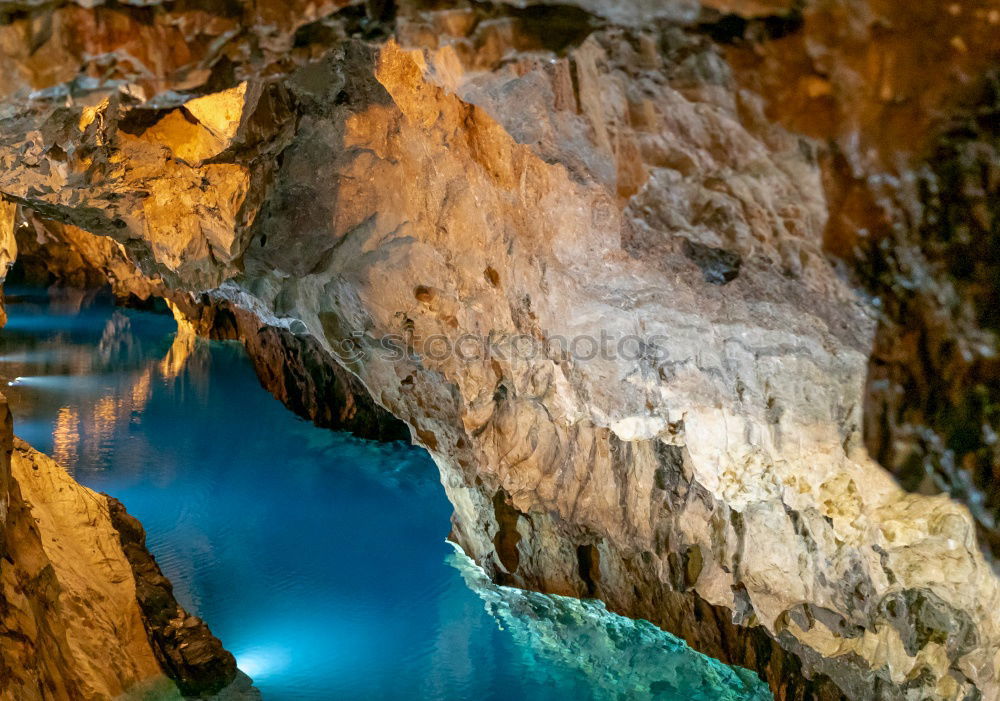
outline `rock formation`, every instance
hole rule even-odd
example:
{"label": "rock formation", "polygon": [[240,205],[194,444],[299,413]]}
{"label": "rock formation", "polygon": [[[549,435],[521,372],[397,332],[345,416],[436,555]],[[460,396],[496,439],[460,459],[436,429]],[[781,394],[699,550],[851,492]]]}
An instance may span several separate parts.
{"label": "rock formation", "polygon": [[[106,699],[141,693],[155,694],[157,698],[180,698],[178,691],[193,696],[218,692],[236,680],[235,662],[199,619],[189,616],[173,598],[170,587],[144,548],[141,526],[117,502],[77,484],[59,465],[14,437],[6,401],[0,403],[2,421],[0,479],[3,528],[0,532],[0,624],[3,654],[0,658],[0,699]],[[248,681],[242,679],[228,692],[231,698],[250,698]]]}
{"label": "rock formation", "polygon": [[[108,279],[120,297],[163,297],[200,332],[244,337],[263,380],[295,409],[321,422],[377,436],[397,416],[435,459],[455,510],[452,538],[497,581],[552,593],[601,598],[612,610],[651,620],[713,656],[757,670],[778,698],[1000,699],[1000,585],[984,549],[995,548],[995,405],[996,169],[995,92],[971,97],[995,61],[1000,15],[986,4],[896,6],[874,1],[649,3],[581,0],[567,5],[478,3],[432,10],[419,3],[163,5],[20,8],[1,29],[9,49],[1,148],[0,192],[7,202],[3,251],[19,249],[36,268],[63,278]],[[922,81],[924,43],[942,33],[938,72]]]}
{"label": "rock formation", "polygon": [[373,401],[357,379],[330,359],[325,349],[311,336],[294,333],[282,326],[272,326],[262,323],[255,314],[225,301],[212,302],[207,295],[178,294],[157,278],[146,278],[111,239],[93,235],[72,226],[27,216],[22,223],[18,273],[21,279],[36,284],[57,283],[84,288],[93,288],[108,283],[122,305],[145,307],[158,300],[167,300],[182,326],[210,339],[242,339],[263,385],[292,410],[322,427],[349,431],[363,437],[381,440],[400,440],[409,438],[407,426]]}
{"label": "rock formation", "polygon": [[[99,496],[75,484],[61,468],[21,443],[14,444],[10,416],[4,402],[4,447],[2,467],[4,511],[2,585],[4,649],[0,688],[4,698],[111,698],[142,681],[160,676],[160,669],[148,645],[135,597],[135,585],[104,504]],[[73,609],[86,605],[89,615],[85,618]]]}
{"label": "rock formation", "polygon": [[503,630],[518,642],[518,649],[535,669],[578,669],[584,674],[592,696],[596,698],[626,698],[636,701],[682,697],[703,701],[766,701],[770,696],[766,687],[753,672],[737,667],[728,667],[706,657],[692,655],[680,642],[647,621],[629,619],[610,613],[599,600],[546,595],[496,584],[463,553],[453,553],[448,560],[461,574],[467,586],[483,600],[484,608]]}

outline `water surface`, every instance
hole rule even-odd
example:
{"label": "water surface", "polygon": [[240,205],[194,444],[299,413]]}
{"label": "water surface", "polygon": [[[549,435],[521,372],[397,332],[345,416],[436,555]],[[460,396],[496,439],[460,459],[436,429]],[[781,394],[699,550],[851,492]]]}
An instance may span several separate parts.
{"label": "water surface", "polygon": [[268,700],[539,700],[667,699],[716,701],[771,698],[755,675],[706,658],[650,624],[609,614],[598,602],[544,596],[496,586],[445,541],[451,512],[433,464],[423,451],[401,443],[379,444],[316,428],[294,416],[259,386],[242,346],[232,342],[208,342],[178,333],[171,316],[114,308],[106,298],[69,291],[50,294],[38,289],[7,289],[9,323],[0,336],[0,373],[14,413],[17,434],[54,458],[85,485],[119,498],[146,527],[149,545],[184,606],[206,620]]}

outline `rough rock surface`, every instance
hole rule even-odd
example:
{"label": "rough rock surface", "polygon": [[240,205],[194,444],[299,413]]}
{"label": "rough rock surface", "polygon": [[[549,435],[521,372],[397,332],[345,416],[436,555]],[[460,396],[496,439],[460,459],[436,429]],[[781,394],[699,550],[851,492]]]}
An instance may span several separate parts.
{"label": "rough rock surface", "polygon": [[[917,302],[899,292],[887,318],[850,288],[823,250],[850,251],[858,239],[843,232],[880,222],[944,260],[967,249],[936,246],[930,230],[890,215],[907,211],[907,173],[933,138],[929,116],[948,109],[959,90],[936,78],[911,110],[913,61],[908,10],[872,2],[653,4],[579,1],[573,7],[489,5],[425,11],[401,3],[398,13],[311,5],[308,13],[232,5],[194,12],[183,6],[37,9],[11,21],[23,32],[41,17],[84,12],[154,31],[178,27],[172,54],[119,62],[125,34],[99,34],[107,64],[99,75],[75,53],[11,86],[0,146],[0,192],[12,204],[21,249],[45,219],[63,225],[62,243],[102,271],[126,292],[163,295],[194,327],[209,308],[275,331],[275,348],[308,347],[310,377],[337,362],[433,455],[454,508],[453,538],[497,581],[559,594],[600,597],[611,609],[652,620],[710,654],[758,670],[779,698],[1000,699],[1000,586],[977,541],[977,519],[949,496],[906,493],[869,454],[862,432],[880,390],[868,357],[884,358],[894,327],[919,307],[927,329],[948,308],[925,287]],[[969,197],[971,222],[958,227],[967,241],[988,228],[996,190],[985,126],[932,177]],[[972,76],[991,61],[991,8],[958,5],[943,11],[977,29],[949,38],[948,66]],[[935,368],[916,342],[888,373]],[[989,298],[981,271],[950,273],[976,284],[956,289],[962,299]],[[902,163],[892,162],[893,142],[911,123],[919,134]],[[985,485],[996,457],[977,453],[970,484]],[[275,374],[282,354],[247,344]],[[898,262],[907,248],[882,234],[878,238]],[[73,244],[77,229],[113,242]],[[977,489],[947,489],[976,507]],[[316,383],[286,383],[289,393],[318,391]],[[989,528],[990,502],[977,513],[979,529]],[[961,400],[967,386],[949,377],[945,381]],[[891,452],[874,454],[895,468]]]}
{"label": "rough rock surface", "polygon": [[948,493],[971,507],[984,547],[1000,555],[1000,493],[994,485],[1000,462],[995,436],[1000,427],[996,393],[998,341],[995,313],[996,281],[1000,276],[996,223],[1000,183],[997,173],[998,66],[1000,62],[1000,7],[988,0],[945,4],[864,2],[808,3],[794,16],[795,28],[763,43],[744,40],[765,27],[745,24],[727,36],[727,52],[742,82],[766,97],[768,117],[819,140],[818,160],[824,172],[830,217],[824,233],[824,246],[846,261],[880,313],[865,392],[865,436],[870,452],[910,490]]}
{"label": "rough rock surface", "polygon": [[118,534],[121,546],[134,576],[136,597],[143,615],[143,623],[160,665],[185,696],[198,696],[217,693],[234,681],[237,673],[235,659],[211,633],[206,625],[198,618],[187,613],[174,599],[172,587],[145,546],[145,532],[138,520],[128,514],[121,502],[104,494],[107,501],[111,523]]}
{"label": "rough rock surface", "polygon": [[[9,410],[3,400],[2,465],[4,525],[0,542],[4,559],[0,563],[0,636],[4,642],[0,666],[0,699],[103,699],[127,697],[141,690],[164,699],[215,693],[235,682],[235,662],[201,622],[178,606],[150,554],[145,549],[142,528],[118,502],[78,485],[59,465],[13,436]],[[241,679],[240,687],[250,695],[249,684]]]}
{"label": "rough rock surface", "polygon": [[12,700],[146,698],[149,693],[163,700],[187,697],[230,699],[258,699],[247,678],[237,673],[234,660],[200,620],[187,614],[173,598],[171,587],[144,546],[143,528],[117,501],[78,485],[58,464],[13,436],[10,416],[5,399],[0,405],[3,422],[3,454],[0,470],[4,526],[0,534],[0,640],[4,641],[0,661],[0,698]]}
{"label": "rough rock surface", "polygon": [[5,400],[0,408],[3,420],[1,471],[4,522],[2,546],[4,560],[0,562],[0,629],[4,643],[0,666],[0,697],[7,699],[96,699],[116,697],[131,687],[163,676],[148,643],[136,598],[135,583],[110,520],[107,504],[102,497],[76,484],[59,466],[13,437],[10,415]]}
{"label": "rough rock surface", "polygon": [[983,544],[1000,556],[1000,443],[997,438],[1000,427],[1000,280],[1000,73],[985,79],[971,105],[953,117],[936,144],[933,158],[916,173],[912,226],[897,229],[870,247],[864,272],[883,309],[870,362],[866,396],[866,440],[873,455],[911,490],[929,492],[943,491],[968,504],[976,519]]}

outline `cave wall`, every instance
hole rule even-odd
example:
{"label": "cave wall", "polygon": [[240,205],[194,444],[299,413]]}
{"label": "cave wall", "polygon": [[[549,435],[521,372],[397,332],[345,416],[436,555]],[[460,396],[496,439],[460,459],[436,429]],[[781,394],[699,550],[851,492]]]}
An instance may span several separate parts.
{"label": "cave wall", "polygon": [[[796,28],[766,41],[749,43],[725,37],[726,53],[742,83],[765,97],[767,117],[817,140],[830,214],[824,233],[824,248],[835,255],[856,287],[868,295],[879,319],[865,389],[865,440],[871,454],[911,492],[947,493],[971,508],[982,546],[994,559],[998,551],[996,469],[996,354],[997,206],[997,67],[1000,62],[1000,11],[992,1],[956,3],[807,3],[796,16]],[[739,32],[759,35],[766,27],[743,26]]]}
{"label": "cave wall", "polygon": [[866,441],[872,454],[910,490],[928,493],[945,492],[968,505],[975,516],[982,544],[995,556],[1000,552],[1000,533],[998,529],[1000,456],[997,433],[1000,428],[1000,350],[998,346],[1000,283],[1000,227],[996,216],[1000,208],[1000,93],[997,73],[988,74],[946,123],[935,142],[933,156],[917,171],[912,196],[917,205],[906,223],[867,247],[861,270],[869,288],[877,294],[883,311],[870,358],[866,397]]}
{"label": "cave wall", "polygon": [[[920,19],[929,8],[873,3],[577,3],[573,7],[474,5],[447,8],[310,5],[310,13],[235,4],[198,10],[181,5],[85,10],[68,4],[18,15],[9,26],[24,32],[41,20],[91,11],[88,21],[172,32],[174,51],[162,57],[120,33],[96,33],[103,50],[133,52],[99,80],[79,50],[58,54],[63,75],[28,71],[8,88],[0,182],[20,248],[52,274],[94,269],[123,296],[164,296],[201,332],[243,337],[265,383],[299,412],[335,427],[352,403],[397,416],[435,459],[455,511],[452,537],[499,582],[561,594],[601,597],[614,610],[655,621],[714,656],[758,670],[779,698],[997,698],[1000,589],[980,546],[990,547],[994,498],[981,499],[997,462],[986,431],[969,447],[969,424],[993,421],[988,402],[965,413],[933,410],[932,396],[959,407],[992,367],[966,359],[969,338],[985,360],[995,342],[987,318],[991,257],[974,270],[946,268],[993,234],[990,120],[962,103],[991,62],[997,22],[984,4],[944,8],[939,24]],[[558,342],[603,333],[613,342],[632,337],[635,353],[583,358]],[[923,86],[919,46],[943,33],[938,72]],[[942,433],[957,475],[941,481],[937,449],[922,428]],[[956,331],[938,281],[974,310]],[[912,250],[940,265],[908,287]],[[42,54],[72,46],[53,31],[35,40]],[[952,249],[938,242],[942,216],[958,233]],[[899,343],[900,327],[915,323],[917,341]],[[950,109],[966,126],[935,125]],[[927,354],[927,336],[953,347]]]}

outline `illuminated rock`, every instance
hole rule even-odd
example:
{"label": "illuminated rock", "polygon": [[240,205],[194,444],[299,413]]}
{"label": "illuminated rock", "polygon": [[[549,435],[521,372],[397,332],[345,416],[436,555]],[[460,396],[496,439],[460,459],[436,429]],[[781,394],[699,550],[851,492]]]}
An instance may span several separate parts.
{"label": "illuminated rock", "polygon": [[[403,3],[390,41],[343,40],[349,33],[376,38],[385,26],[324,6],[306,27],[267,5],[253,30],[267,50],[258,58],[239,39],[227,54],[228,77],[194,96],[196,72],[170,67],[159,90],[148,80],[90,95],[88,104],[35,100],[5,121],[0,190],[39,236],[34,260],[49,258],[54,274],[75,250],[124,294],[167,296],[189,320],[245,337],[263,375],[276,374],[289,347],[310,355],[311,374],[332,366],[406,424],[436,460],[455,510],[453,539],[498,582],[565,595],[599,597],[614,611],[652,620],[709,654],[758,670],[779,698],[952,699],[1000,697],[1000,587],[967,508],[943,495],[907,494],[864,447],[865,389],[878,311],[840,276],[826,252],[851,249],[836,227],[879,219],[883,182],[905,192],[907,171],[887,177],[894,154],[907,167],[933,133],[924,117],[951,105],[957,89],[933,75],[925,104],[896,114],[895,98],[914,94],[920,40],[894,32],[873,3],[808,5],[799,12],[771,3],[660,4],[580,2],[575,7],[423,12]],[[958,72],[982,72],[992,19],[948,45]],[[574,342],[600,345],[606,336],[611,347],[582,358]],[[285,398],[311,416],[322,401]],[[316,392],[316,384],[302,379],[284,394]],[[914,125],[912,150],[894,145]],[[620,343],[630,337],[640,350],[627,357]],[[86,237],[114,239],[103,248]]]}
{"label": "illuminated rock", "polygon": [[[10,416],[5,401],[0,406],[3,417],[5,446],[0,471],[0,504],[4,505],[0,545],[5,561],[0,571],[0,623],[12,644],[5,644],[0,669],[0,695],[6,698],[106,699],[143,689],[159,698],[179,698],[176,685],[164,675],[161,659],[177,659],[183,662],[170,670],[187,692],[218,691],[235,681],[235,662],[199,620],[193,619],[174,601],[168,585],[148,580],[164,580],[141,540],[121,531],[127,524],[134,530],[137,524],[118,503],[77,484],[59,465],[12,436]],[[178,654],[178,641],[155,637],[151,631],[163,615],[179,626],[191,618],[182,643],[194,643],[207,657]],[[253,698],[244,679],[239,681],[234,698]],[[144,594],[154,585],[163,589],[154,600]]]}

